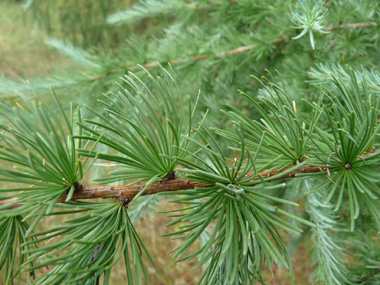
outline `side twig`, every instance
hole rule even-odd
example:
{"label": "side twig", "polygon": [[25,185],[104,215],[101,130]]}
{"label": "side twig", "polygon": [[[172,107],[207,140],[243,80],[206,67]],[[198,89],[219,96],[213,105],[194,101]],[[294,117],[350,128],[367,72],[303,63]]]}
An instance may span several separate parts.
{"label": "side twig", "polygon": [[355,284],[361,284],[365,282],[370,280],[373,277],[380,273],[380,268],[376,268],[378,269],[375,269],[372,273],[368,275],[363,277],[360,281],[355,281],[351,283]]}
{"label": "side twig", "polygon": [[[169,64],[176,65],[188,62],[195,62],[204,60],[208,59],[212,57],[219,57],[238,54],[243,53],[252,49],[256,47],[256,45],[251,45],[247,46],[243,46],[237,47],[233,49],[212,54],[201,55],[193,57],[186,58],[181,60],[175,59],[169,61]],[[377,22],[367,22],[365,23],[361,23],[341,24],[337,25],[327,26],[322,30],[327,31],[333,31],[346,28],[350,29],[354,29],[365,28],[371,26],[378,26]],[[95,81],[100,80],[108,76],[116,74],[122,72],[132,71],[137,69],[137,66],[130,66],[123,69],[116,70],[97,76],[91,77],[90,80],[91,82]],[[292,37],[285,35],[268,43],[271,45],[273,45],[289,41]],[[142,67],[149,69],[157,67],[161,63],[155,62],[153,63],[149,63],[141,64]]]}
{"label": "side twig", "polygon": [[[93,199],[98,198],[116,198],[114,199],[124,198],[131,200],[145,187],[145,183],[139,183],[129,186],[90,186],[80,185],[73,195],[71,200]],[[142,195],[149,195],[180,190],[189,190],[197,188],[210,187],[215,185],[202,183],[184,179],[174,179],[172,180],[161,181],[153,184],[146,189]],[[306,173],[313,173],[326,171],[323,168],[310,166],[305,166],[278,178],[270,179],[266,179],[284,172],[294,166],[290,166],[282,169],[262,172],[258,175],[252,178],[252,182],[261,180],[260,176],[268,182],[276,180],[295,177],[299,174]],[[10,203],[15,202],[15,198],[0,201],[0,206]],[[64,202],[66,198],[66,195],[62,195],[60,202]],[[22,204],[11,205],[11,208],[16,208]]]}

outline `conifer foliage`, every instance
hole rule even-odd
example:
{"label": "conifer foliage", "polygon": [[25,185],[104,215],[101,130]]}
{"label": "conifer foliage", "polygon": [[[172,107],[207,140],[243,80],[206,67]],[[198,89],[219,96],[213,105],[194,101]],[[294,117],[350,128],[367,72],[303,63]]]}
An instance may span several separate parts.
{"label": "conifer foliage", "polygon": [[[145,284],[149,282],[147,265],[160,272],[134,225],[145,215],[152,215],[160,202],[165,199],[178,206],[176,210],[164,211],[174,219],[168,224],[172,232],[164,236],[182,241],[170,252],[177,262],[197,261],[195,267],[203,270],[198,282],[202,284],[265,284],[268,273],[279,267],[288,269],[291,281],[295,283],[291,259],[295,242],[309,245],[312,256],[310,281],[326,284],[375,284],[380,281],[380,155],[379,148],[380,76],[377,67],[379,5],[373,1],[329,1],[311,0],[289,1],[264,0],[256,1],[167,1],[143,0],[124,10],[107,15],[107,23],[114,28],[160,19],[166,27],[153,37],[131,36],[114,51],[106,49],[114,45],[85,50],[63,40],[51,39],[46,42],[77,62],[79,71],[63,71],[50,77],[31,78],[28,84],[1,78],[0,124],[0,271],[7,284],[111,284],[113,266],[124,259],[127,284]],[[39,225],[46,216],[71,217],[46,230],[40,230]],[[26,12],[39,11],[39,1],[26,1]],[[112,171],[97,170],[103,165],[112,166]],[[105,198],[99,201],[85,199]]]}

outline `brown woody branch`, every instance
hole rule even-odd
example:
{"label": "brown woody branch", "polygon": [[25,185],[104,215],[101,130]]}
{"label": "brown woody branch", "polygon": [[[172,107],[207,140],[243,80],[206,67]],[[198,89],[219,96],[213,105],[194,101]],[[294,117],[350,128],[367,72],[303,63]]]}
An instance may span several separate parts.
{"label": "brown woody branch", "polygon": [[[123,198],[131,200],[145,187],[145,183],[138,183],[131,186],[87,186],[78,184],[71,200],[91,199],[100,198],[114,198],[116,199]],[[157,182],[148,187],[141,195],[150,195],[164,192],[168,192],[180,190],[187,190],[199,188],[215,186],[212,184],[206,184],[184,179],[172,179],[174,180],[169,180]],[[266,179],[282,173],[294,166],[290,166],[280,170],[264,171],[252,178],[252,182],[261,180],[260,176],[268,182],[280,179],[293,178],[302,173],[316,173],[325,171],[325,169],[319,167],[307,166],[302,167],[279,178]],[[15,202],[15,198],[0,201],[0,206]],[[9,208],[16,208],[22,205],[17,203]],[[65,195],[61,197],[60,202],[64,202],[67,196]]]}
{"label": "brown woody branch", "polygon": [[[75,185],[75,191],[71,199],[72,200],[103,198],[113,198],[122,201],[127,200],[126,205],[130,201],[144,189],[146,184],[144,183],[139,183],[129,186],[86,186],[76,182]],[[148,187],[141,195],[149,195],[180,190],[189,190],[197,188],[211,187],[215,185],[211,184],[201,183],[200,182],[183,179],[176,179],[173,171],[171,175],[175,178],[157,182]],[[283,175],[279,175],[294,167],[293,165],[287,167],[259,173],[252,178],[252,185],[259,181],[271,182],[277,180],[296,177],[300,174],[310,173],[327,172],[328,176],[330,175],[328,165],[326,167],[304,166],[293,171]],[[0,201],[0,206],[16,202],[17,198],[11,198]],[[361,155],[362,158],[371,156],[380,152],[374,147],[371,151],[365,154]],[[22,205],[21,203],[19,204],[14,204],[8,207],[10,209],[16,208]],[[59,202],[64,202],[67,196],[67,193],[60,198]],[[346,169],[351,168],[351,165],[345,164]],[[248,178],[251,174],[247,174]],[[273,180],[269,178],[274,177]],[[117,164],[113,164],[115,167]]]}
{"label": "brown woody branch", "polygon": [[[9,199],[8,199],[0,201],[0,206],[16,202],[17,200],[17,198],[11,198]],[[7,209],[13,209],[18,207],[22,205],[23,204],[15,204],[13,205],[8,207]]]}
{"label": "brown woody branch", "polygon": [[[75,185],[75,191],[71,199],[72,200],[76,200],[102,198],[126,199],[131,200],[145,188],[146,183],[139,183],[129,186],[85,186],[77,182]],[[146,189],[142,195],[149,195],[180,190],[189,190],[197,188],[211,187],[215,185],[211,184],[207,184],[189,180],[175,178],[174,172],[170,175],[173,175],[174,179],[171,179],[160,181],[153,184]],[[306,165],[286,174],[278,176],[280,174],[285,172],[294,167],[294,165],[269,171],[263,171],[255,175],[252,179],[253,185],[258,181],[265,179],[265,182],[271,182],[277,180],[296,177],[300,174],[310,173],[327,172],[329,175],[328,168],[311,166]],[[16,198],[12,198],[0,201],[0,206],[16,202]],[[371,156],[376,154],[379,152],[375,147],[371,151],[365,154],[361,155],[362,158]],[[67,196],[65,193],[58,202],[64,202]],[[10,209],[19,207],[22,204],[15,204],[9,207]],[[248,178],[251,174],[247,174]],[[269,178],[274,177],[273,180]]]}
{"label": "brown woody branch", "polygon": [[[242,46],[226,51],[219,52],[214,54],[201,55],[193,57],[186,58],[182,60],[174,59],[168,62],[173,65],[176,65],[188,62],[195,62],[205,60],[212,57],[219,57],[236,54],[243,53],[252,49],[256,47],[256,45],[250,45],[248,46]],[[377,22],[367,22],[365,23],[339,24],[339,25],[326,26],[323,30],[326,31],[333,31],[346,28],[351,29],[365,28],[371,26],[378,26]],[[136,70],[139,67],[135,66],[130,66],[123,69],[112,71],[102,75],[91,77],[90,80],[91,82],[102,79],[106,77],[117,73]],[[292,37],[285,35],[268,43],[271,45],[273,45],[289,41]],[[143,67],[148,69],[157,67],[159,65],[158,61],[153,63],[147,63],[140,65]]]}
{"label": "brown woody branch", "polygon": [[[145,183],[140,183],[130,186],[83,186],[82,190],[75,192],[71,200],[101,198],[127,198],[132,199],[145,187]],[[155,183],[146,189],[142,195],[150,195],[164,192],[168,192],[180,190],[188,190],[198,188],[215,186],[212,184],[207,184],[184,179],[174,179],[170,180],[162,181]],[[279,178],[267,181],[272,181],[280,179],[296,177],[297,174],[318,172],[325,171],[321,168],[317,167],[306,166]],[[276,170],[268,172],[264,172],[260,174],[263,178],[272,177],[281,173],[292,167],[288,167],[281,170]],[[259,176],[255,176],[252,180],[253,182],[260,180]],[[64,201],[66,197],[64,195],[61,200]]]}
{"label": "brown woody branch", "polygon": [[351,283],[358,284],[362,284],[364,282],[368,281],[373,277],[380,273],[380,268],[375,269],[371,274],[370,274],[364,277],[359,281],[355,281]]}
{"label": "brown woody branch", "polygon": [[365,28],[370,26],[374,26],[377,27],[378,25],[378,23],[374,22],[369,22],[365,23],[361,23],[343,24],[331,26],[327,26],[324,28],[322,29],[325,31],[332,31],[340,29],[346,29],[344,28],[352,29]]}

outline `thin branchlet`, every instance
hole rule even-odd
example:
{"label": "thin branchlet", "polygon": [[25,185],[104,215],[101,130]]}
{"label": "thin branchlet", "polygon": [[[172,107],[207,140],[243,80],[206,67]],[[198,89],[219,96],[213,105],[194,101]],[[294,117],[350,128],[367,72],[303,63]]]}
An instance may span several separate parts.
{"label": "thin branchlet", "polygon": [[[201,61],[215,57],[221,57],[225,56],[238,54],[246,52],[254,49],[257,45],[251,45],[247,46],[241,46],[225,51],[220,52],[213,54],[208,54],[195,56],[180,60],[176,59],[173,59],[168,62],[172,65],[176,65],[183,64],[189,62],[196,62]],[[333,31],[347,28],[348,29],[355,29],[378,26],[377,22],[367,22],[365,23],[357,23],[341,24],[337,25],[327,26],[322,29],[325,31]],[[89,81],[93,82],[118,73],[123,72],[134,71],[138,69],[138,66],[132,65],[134,66],[129,66],[124,69],[120,69],[108,72],[104,74],[96,76],[90,77]],[[290,41],[292,37],[285,35],[269,42],[270,45],[274,45],[279,44]],[[160,62],[151,62],[140,65],[147,69],[151,69],[160,66]]]}
{"label": "thin branchlet", "polygon": [[[131,200],[126,205],[145,188],[145,183],[139,183],[129,186],[110,186],[106,185],[92,186],[81,185],[78,181],[74,185],[76,190],[70,200],[77,200],[101,198],[127,199]],[[215,186],[212,184],[208,184],[190,180],[176,178],[174,170],[161,180],[151,185],[141,194],[142,196],[181,190],[189,190],[197,188],[208,187]],[[326,172],[330,168],[311,166],[307,165],[277,178],[266,180],[266,182],[271,182],[277,180],[296,177],[300,174]],[[252,178],[252,182],[258,181],[264,178],[269,178],[280,174],[295,166],[290,166],[285,168],[270,170],[272,171],[264,171],[256,175]],[[15,202],[15,198],[11,198],[0,201],[0,206],[3,205]],[[361,156],[364,158],[378,153],[372,149],[370,153]],[[58,202],[64,202],[66,198],[67,194],[64,194]],[[16,208],[22,204],[16,204],[9,207],[11,208]],[[345,168],[350,170],[350,165],[346,163]],[[252,174],[247,174],[248,176]]]}
{"label": "thin branchlet", "polygon": [[[129,199],[131,200],[144,189],[146,183],[138,183],[131,186],[90,186],[82,185],[78,183],[80,191],[75,191],[71,200],[76,200],[100,198]],[[151,195],[165,192],[169,192],[181,190],[189,190],[197,188],[208,187],[215,186],[211,184],[202,183],[185,179],[180,179],[177,178],[173,179],[164,179],[149,186],[141,195]],[[271,180],[267,180],[267,182],[288,178],[293,178],[297,176],[297,174],[322,172],[326,171],[324,168],[311,166],[305,166],[278,178]],[[282,173],[291,168],[292,167],[288,167],[280,169],[268,171],[264,171],[252,178],[252,182],[261,180],[260,176],[263,178],[269,178]],[[13,199],[8,199],[0,201],[0,205],[4,205],[16,201]],[[60,202],[64,202],[66,198],[66,194],[61,197]],[[18,206],[16,205],[12,205],[12,209]],[[170,177],[174,177],[173,173]]]}

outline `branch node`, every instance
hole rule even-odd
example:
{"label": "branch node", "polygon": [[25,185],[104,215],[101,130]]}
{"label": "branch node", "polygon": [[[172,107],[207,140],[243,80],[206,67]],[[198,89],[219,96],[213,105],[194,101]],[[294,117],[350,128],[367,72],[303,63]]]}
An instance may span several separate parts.
{"label": "branch node", "polygon": [[130,202],[131,202],[133,198],[129,198],[119,197],[120,198],[116,198],[115,201],[119,203],[126,209],[128,209],[128,206]]}
{"label": "branch node", "polygon": [[176,176],[175,171],[173,171],[169,173],[164,177],[162,178],[161,182],[171,180],[175,180],[176,178]]}
{"label": "branch node", "polygon": [[74,184],[75,192],[80,192],[84,190],[84,186],[78,182],[75,182]]}

